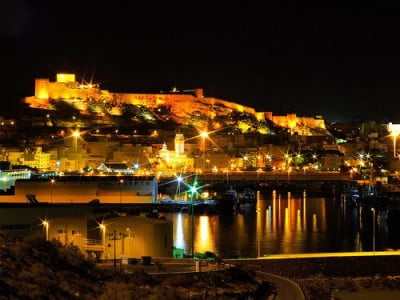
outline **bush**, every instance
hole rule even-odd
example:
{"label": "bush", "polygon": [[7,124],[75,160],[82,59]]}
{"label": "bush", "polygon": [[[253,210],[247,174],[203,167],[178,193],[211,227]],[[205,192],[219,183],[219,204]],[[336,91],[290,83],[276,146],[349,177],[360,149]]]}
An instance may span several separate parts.
{"label": "bush", "polygon": [[99,300],[119,300],[132,299],[134,294],[134,292],[133,287],[125,283],[121,282],[107,282],[104,289],[104,293],[99,297]]}
{"label": "bush", "polygon": [[171,286],[176,287],[180,286],[181,287],[185,287],[187,288],[193,286],[195,281],[193,277],[193,276],[183,274],[181,275],[172,276],[166,277],[168,278],[163,281],[163,285]]}
{"label": "bush", "polygon": [[231,282],[236,282],[253,283],[255,282],[254,275],[254,271],[245,270],[243,269],[239,266],[235,266],[225,271],[225,275],[227,279]]}

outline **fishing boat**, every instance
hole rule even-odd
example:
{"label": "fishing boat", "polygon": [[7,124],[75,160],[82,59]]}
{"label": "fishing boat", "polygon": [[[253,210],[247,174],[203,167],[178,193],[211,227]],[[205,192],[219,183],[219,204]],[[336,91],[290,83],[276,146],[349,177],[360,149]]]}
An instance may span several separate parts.
{"label": "fishing boat", "polygon": [[360,199],[360,195],[358,189],[354,188],[348,188],[350,189],[345,189],[343,195],[342,193],[341,198],[345,205],[352,207],[357,207]]}
{"label": "fishing boat", "polygon": [[257,199],[256,194],[254,190],[250,188],[245,188],[241,196],[238,197],[237,208],[240,212],[240,210],[244,210],[255,209],[257,201]]}
{"label": "fishing boat", "polygon": [[249,188],[245,188],[242,195],[238,198],[239,204],[247,204],[245,203],[255,204],[257,201],[256,194],[254,190]]}
{"label": "fishing boat", "polygon": [[215,200],[215,205],[217,212],[222,214],[233,213],[234,209],[239,201],[238,196],[236,190],[231,187],[223,193],[223,195]]}

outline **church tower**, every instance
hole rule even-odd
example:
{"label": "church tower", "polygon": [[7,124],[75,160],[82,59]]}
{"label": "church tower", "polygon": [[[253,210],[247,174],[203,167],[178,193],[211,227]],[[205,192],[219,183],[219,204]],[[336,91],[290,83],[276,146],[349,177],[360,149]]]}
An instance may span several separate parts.
{"label": "church tower", "polygon": [[184,154],[184,135],[182,133],[178,132],[175,137],[175,152],[176,156],[178,156]]}

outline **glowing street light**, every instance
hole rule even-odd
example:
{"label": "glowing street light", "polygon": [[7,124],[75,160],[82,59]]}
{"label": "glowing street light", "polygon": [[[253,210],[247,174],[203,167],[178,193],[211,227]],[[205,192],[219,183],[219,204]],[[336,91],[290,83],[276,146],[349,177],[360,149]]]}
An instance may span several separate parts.
{"label": "glowing street light", "polygon": [[53,179],[50,180],[51,186],[50,201],[50,203],[53,203],[53,186],[55,182],[55,180]]}
{"label": "glowing street light", "polygon": [[203,167],[202,168],[204,172],[205,170],[205,155],[206,141],[205,143],[206,137],[207,139],[209,135],[207,131],[201,131],[200,134],[201,140],[202,156],[202,163]]}
{"label": "glowing street light", "polygon": [[103,223],[99,224],[99,226],[100,230],[101,228],[102,236],[103,252],[105,251],[106,243],[105,239],[106,231],[106,225]]}
{"label": "glowing street light", "polygon": [[197,181],[194,181],[193,185],[191,186],[189,186],[190,197],[191,203],[191,253],[192,258],[194,258],[194,195],[197,194],[200,187],[197,187]]}
{"label": "glowing street light", "polygon": [[397,136],[399,136],[400,132],[400,124],[393,124],[390,122],[388,126],[388,128],[393,139],[393,157],[396,158],[396,144]]}
{"label": "glowing street light", "polygon": [[243,163],[243,168],[246,170],[247,169],[249,164],[249,160],[247,155],[245,155],[242,157]]}
{"label": "glowing street light", "polygon": [[183,180],[183,179],[182,175],[178,175],[176,178],[177,184],[177,195],[180,196],[180,187],[181,183]]}
{"label": "glowing street light", "polygon": [[120,186],[120,204],[122,204],[122,186],[124,182],[124,180],[122,179],[119,180]]}
{"label": "glowing street light", "polygon": [[74,145],[75,153],[77,153],[77,143],[78,143],[77,141],[80,136],[81,135],[79,130],[75,130],[72,134],[72,135],[74,138]]}
{"label": "glowing street light", "polygon": [[397,134],[392,133],[391,136],[392,134],[393,142],[393,157],[396,158],[396,146]]}
{"label": "glowing street light", "polygon": [[191,242],[192,258],[194,258],[194,195],[196,192],[196,187],[194,186],[192,186],[190,190],[191,194]]}
{"label": "glowing street light", "polygon": [[204,131],[202,131],[201,133],[200,131],[200,135],[203,139],[204,138],[208,137],[208,132]]}
{"label": "glowing street light", "polygon": [[42,223],[42,224],[44,227],[46,231],[46,241],[50,240],[49,239],[49,222],[47,220],[43,220]]}

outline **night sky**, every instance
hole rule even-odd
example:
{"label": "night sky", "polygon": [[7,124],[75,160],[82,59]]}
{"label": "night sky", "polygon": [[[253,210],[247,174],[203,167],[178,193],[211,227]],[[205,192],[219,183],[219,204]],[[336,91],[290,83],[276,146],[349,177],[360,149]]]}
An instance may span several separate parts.
{"label": "night sky", "polygon": [[253,107],[260,111],[271,111],[277,114],[296,113],[302,116],[322,115],[327,121],[371,120],[400,122],[400,112],[397,108],[400,97],[400,8],[391,1],[363,2],[338,6],[339,2],[321,0],[321,6],[305,6],[307,2],[263,1],[265,7],[246,1],[230,1],[228,5],[209,4],[205,1],[161,1],[108,1],[104,5],[98,1],[40,1],[15,0],[0,2],[0,58],[1,74],[0,97],[3,112],[12,111],[19,98],[33,94],[35,77],[55,79],[56,72],[75,72],[80,79],[99,81],[102,88],[118,92],[149,92],[166,91],[175,86],[179,89],[203,88],[205,95],[236,102]]}

